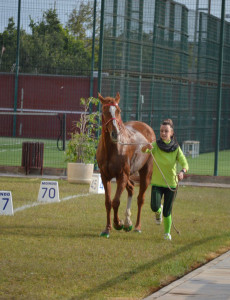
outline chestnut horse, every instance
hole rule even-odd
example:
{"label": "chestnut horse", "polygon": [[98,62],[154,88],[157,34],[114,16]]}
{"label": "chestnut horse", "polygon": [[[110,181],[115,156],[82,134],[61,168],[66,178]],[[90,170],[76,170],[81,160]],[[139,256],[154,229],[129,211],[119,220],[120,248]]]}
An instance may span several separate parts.
{"label": "chestnut horse", "polygon": [[[98,97],[102,105],[102,134],[99,141],[96,157],[105,191],[105,204],[107,215],[107,222],[105,230],[100,235],[108,237],[112,228],[111,223],[111,207],[114,211],[113,227],[117,230],[123,229],[129,232],[132,228],[132,222],[130,218],[131,214],[131,203],[134,190],[134,183],[131,176],[139,171],[140,183],[139,195],[137,199],[138,209],[135,231],[141,232],[141,210],[144,203],[145,193],[151,179],[153,163],[151,155],[142,153],[141,148],[145,145],[156,140],[155,134],[151,127],[142,122],[136,121],[130,121],[123,124],[121,117],[121,110],[119,107],[120,96],[118,92],[115,98],[108,97],[104,98],[98,93]],[[121,195],[125,188],[128,193],[128,197],[124,223],[119,219],[118,212]],[[111,200],[111,179],[116,178],[117,187],[115,195],[113,200]]]}

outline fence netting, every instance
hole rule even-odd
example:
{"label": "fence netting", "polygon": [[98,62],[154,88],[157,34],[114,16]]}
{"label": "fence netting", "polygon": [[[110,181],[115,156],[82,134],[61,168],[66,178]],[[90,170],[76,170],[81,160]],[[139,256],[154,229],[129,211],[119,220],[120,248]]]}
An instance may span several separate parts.
{"label": "fence netting", "polygon": [[[218,98],[217,100],[221,12],[221,0],[217,7],[212,6],[212,11],[219,16],[212,15],[207,7],[196,7],[195,1],[190,1],[190,8],[183,3],[165,0],[145,1],[132,0],[126,1],[105,1],[103,57],[103,72],[108,72],[109,76],[103,79],[102,90],[104,94],[115,95],[118,90],[121,95],[121,103],[124,120],[139,119],[151,125],[155,130],[159,138],[160,123],[167,118],[171,118],[174,122],[177,139],[181,145],[186,141],[199,142],[199,153],[213,153],[213,158],[216,145],[217,113]],[[230,103],[229,99],[230,87],[229,81],[230,77],[229,56],[230,23],[225,19],[224,36],[222,81],[222,105],[220,126],[221,130],[220,150],[229,150],[230,146],[229,134],[230,130]],[[200,5],[208,4],[204,0]]]}
{"label": "fence netting", "polygon": [[[152,126],[158,138],[160,123],[168,117],[173,120],[177,139],[189,159],[191,173],[213,175],[218,121],[217,113],[219,100],[218,95],[219,81],[221,22],[221,1],[193,0],[114,0],[72,0],[66,1],[60,0],[52,1],[44,0],[36,2],[25,0],[21,0],[19,44],[17,27],[19,0],[13,0],[0,4],[0,45],[1,49],[0,68],[0,111],[15,112],[22,110],[32,112],[40,112],[66,114],[66,138],[71,131],[73,120],[78,118],[80,111],[79,101],[81,97],[96,96],[99,89],[103,96],[115,96],[118,90],[121,96],[122,121],[141,120]],[[230,155],[230,79],[230,0],[225,0],[225,11],[221,96],[219,175],[229,175],[230,171],[227,167]],[[27,138],[25,126],[20,130],[20,120],[17,116],[17,121],[9,126],[1,123],[1,137]],[[55,161],[56,167],[63,166],[64,154],[59,163]],[[31,131],[31,138],[44,138]],[[95,42],[93,38],[93,21],[95,21]],[[56,142],[56,136],[54,132],[49,139]],[[199,144],[198,156],[193,149]],[[51,128],[58,127],[55,120]],[[2,162],[0,152],[0,166],[5,160],[5,156]],[[100,30],[100,23],[103,19],[103,26]],[[102,70],[99,65],[100,58],[102,62]],[[18,85],[14,84],[18,77]],[[28,125],[32,130],[33,126]]]}
{"label": "fence netting", "polygon": [[20,166],[21,164],[23,142],[39,142],[44,143],[44,167],[66,168],[66,164],[63,143],[63,115],[65,115],[66,129],[65,138],[69,139],[74,127],[74,121],[78,120],[81,111],[80,98],[97,95],[97,72],[94,72],[91,80],[92,67],[97,70],[100,12],[100,2],[96,3],[97,11],[97,18],[95,18],[95,50],[94,65],[92,65],[92,41],[94,14],[94,1],[70,0],[66,1],[60,0],[51,1],[43,0],[39,1],[17,0],[1,1],[0,6],[0,142],[0,166]]}

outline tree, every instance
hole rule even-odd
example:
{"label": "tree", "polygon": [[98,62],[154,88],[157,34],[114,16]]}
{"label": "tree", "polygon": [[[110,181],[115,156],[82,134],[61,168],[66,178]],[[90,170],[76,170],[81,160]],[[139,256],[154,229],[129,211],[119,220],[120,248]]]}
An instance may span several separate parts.
{"label": "tree", "polygon": [[85,39],[87,36],[87,31],[92,31],[93,26],[92,21],[93,23],[93,17],[92,19],[93,13],[93,6],[92,2],[88,1],[87,3],[82,2],[81,1],[80,6],[78,11],[77,8],[74,8],[69,17],[69,19],[67,23],[67,28],[69,29],[70,33],[74,35],[76,38],[81,39]]}
{"label": "tree", "polygon": [[2,34],[0,34],[1,57],[1,71],[13,71],[15,66],[16,58],[17,37],[17,31],[15,26],[15,22],[12,16],[8,21],[8,25]]}
{"label": "tree", "polygon": [[32,71],[31,66],[34,72],[54,74],[74,74],[78,73],[82,74],[87,73],[90,67],[90,55],[84,47],[82,40],[76,40],[70,33],[68,29],[63,28],[62,24],[61,24],[57,14],[56,9],[49,9],[48,11],[44,12],[42,21],[36,24],[31,18],[30,23],[30,27],[32,31],[32,35],[28,36],[25,36],[22,42],[25,52],[29,52],[25,56],[30,59],[24,60],[25,64],[25,70]]}
{"label": "tree", "polygon": [[[68,22],[68,26],[64,27],[60,22],[56,9],[52,8],[44,12],[41,20],[36,22],[30,17],[30,25],[32,34],[20,29],[20,48],[19,69],[21,73],[30,73],[83,75],[88,75],[91,67],[91,56],[92,34],[88,37],[89,31],[92,33],[92,19],[93,7],[89,1],[87,4],[81,3],[79,11],[73,10],[70,18]],[[17,30],[13,18],[10,18],[7,27],[0,36],[0,47],[5,50],[1,56],[1,71],[14,71],[14,67],[16,58],[17,34]],[[98,52],[98,42],[96,45],[96,52]]]}
{"label": "tree", "polygon": [[[69,16],[68,22],[67,23],[67,27],[72,35],[77,39],[83,41],[85,46],[88,50],[89,51],[91,51],[92,45],[93,24],[94,18],[94,1],[91,0],[86,3],[83,0],[80,4],[79,9],[75,8],[73,10]],[[95,66],[96,66],[98,62],[99,44],[100,22],[100,14],[99,5],[96,9],[97,12],[95,28]]]}

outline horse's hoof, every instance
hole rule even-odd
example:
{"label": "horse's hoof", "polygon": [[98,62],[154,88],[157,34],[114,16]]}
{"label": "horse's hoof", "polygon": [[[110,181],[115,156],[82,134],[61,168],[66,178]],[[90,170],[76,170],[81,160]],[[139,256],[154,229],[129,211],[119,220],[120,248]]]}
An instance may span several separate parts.
{"label": "horse's hoof", "polygon": [[102,233],[101,231],[100,237],[104,237],[109,238],[109,233],[105,231],[103,231]]}
{"label": "horse's hoof", "polygon": [[117,226],[114,222],[113,225],[114,229],[118,230],[122,230],[124,227],[124,225],[121,221]]}
{"label": "horse's hoof", "polygon": [[141,233],[141,230],[139,229],[135,229],[134,232]]}
{"label": "horse's hoof", "polygon": [[130,226],[124,226],[123,230],[127,232],[131,231],[133,227],[133,225],[128,225]]}

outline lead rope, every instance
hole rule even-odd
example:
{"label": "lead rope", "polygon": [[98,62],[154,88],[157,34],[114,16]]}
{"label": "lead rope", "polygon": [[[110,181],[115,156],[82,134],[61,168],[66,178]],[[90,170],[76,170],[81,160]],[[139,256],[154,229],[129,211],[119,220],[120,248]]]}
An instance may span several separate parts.
{"label": "lead rope", "polygon": [[[164,175],[155,158],[152,152],[151,153],[151,154],[155,163],[161,174],[166,184],[170,191],[174,192],[174,195],[172,201],[172,207],[173,209],[173,204],[175,200],[177,192],[179,187],[179,183],[177,175],[175,177],[177,184],[176,188],[175,190],[170,187]],[[147,144],[151,145],[151,143],[126,143],[118,142],[119,144],[124,145],[149,145]],[[180,232],[176,227],[173,221],[173,217],[172,219],[172,224],[174,229],[177,233],[178,234],[180,235]],[[172,212],[171,210],[171,214],[172,216]]]}

